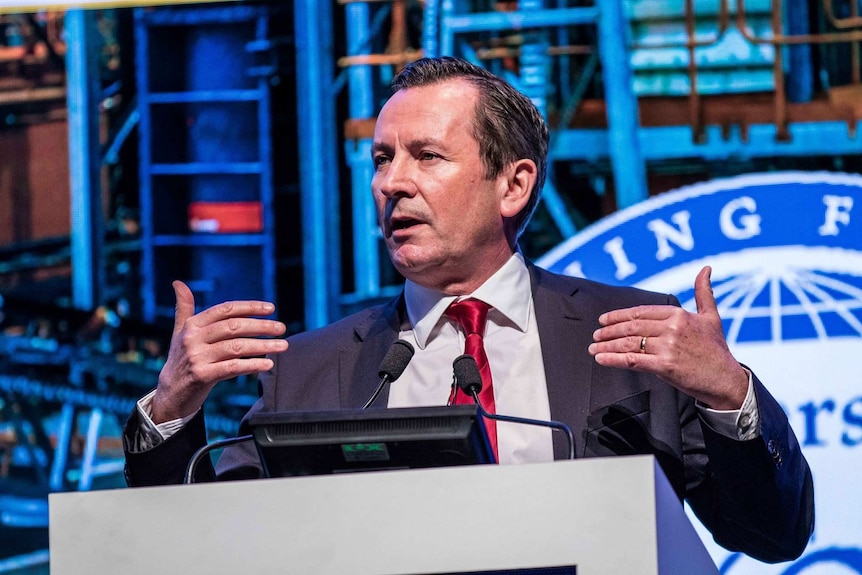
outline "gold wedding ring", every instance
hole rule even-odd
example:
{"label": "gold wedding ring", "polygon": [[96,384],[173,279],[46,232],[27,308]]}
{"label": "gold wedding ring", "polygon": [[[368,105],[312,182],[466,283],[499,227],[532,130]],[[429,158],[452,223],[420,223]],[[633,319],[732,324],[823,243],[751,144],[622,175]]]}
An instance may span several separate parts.
{"label": "gold wedding ring", "polygon": [[642,336],[639,349],[640,353],[646,353],[645,349],[647,341],[647,336]]}

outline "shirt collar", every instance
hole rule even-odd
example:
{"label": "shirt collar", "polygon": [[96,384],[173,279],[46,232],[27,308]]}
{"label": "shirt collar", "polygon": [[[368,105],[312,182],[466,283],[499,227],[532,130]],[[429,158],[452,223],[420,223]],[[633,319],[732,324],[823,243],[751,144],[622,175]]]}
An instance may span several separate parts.
{"label": "shirt collar", "polygon": [[529,319],[531,295],[531,283],[528,269],[521,253],[516,251],[505,264],[473,293],[460,296],[448,296],[406,280],[405,285],[405,300],[408,317],[413,330],[416,342],[420,349],[424,349],[448,306],[455,300],[473,297],[487,303],[506,318],[520,331],[526,332]]}

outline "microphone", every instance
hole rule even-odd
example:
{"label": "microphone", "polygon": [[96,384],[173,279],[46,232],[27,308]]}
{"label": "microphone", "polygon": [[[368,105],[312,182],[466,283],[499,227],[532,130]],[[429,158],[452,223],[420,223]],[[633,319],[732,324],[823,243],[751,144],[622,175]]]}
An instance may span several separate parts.
{"label": "microphone", "polygon": [[472,397],[482,416],[493,420],[544,427],[563,432],[566,436],[569,450],[568,459],[574,460],[574,438],[571,429],[564,423],[553,421],[545,421],[487,413],[477,397],[483,386],[480,372],[474,358],[467,353],[456,358],[453,363],[453,370],[456,383],[465,394]]}
{"label": "microphone", "polygon": [[183,484],[192,484],[196,482],[194,480],[196,469],[202,458],[212,450],[247,441],[253,440],[254,436],[250,434],[242,436],[233,437],[215,441],[200,448],[193,454],[187,466]]}
{"label": "microphone", "polygon": [[393,382],[399,378],[411,360],[414,354],[414,348],[409,342],[402,340],[398,340],[392,344],[380,365],[378,373],[380,381],[373,394],[363,406],[363,410],[369,408],[377,398],[386,384]]}

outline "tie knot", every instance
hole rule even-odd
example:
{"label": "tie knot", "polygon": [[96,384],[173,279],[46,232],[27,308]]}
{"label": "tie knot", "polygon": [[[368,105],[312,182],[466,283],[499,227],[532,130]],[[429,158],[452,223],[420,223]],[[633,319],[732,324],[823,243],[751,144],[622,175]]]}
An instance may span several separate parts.
{"label": "tie knot", "polygon": [[491,306],[488,304],[477,299],[472,298],[454,302],[446,309],[445,315],[459,323],[467,335],[476,334],[483,337],[487,314]]}

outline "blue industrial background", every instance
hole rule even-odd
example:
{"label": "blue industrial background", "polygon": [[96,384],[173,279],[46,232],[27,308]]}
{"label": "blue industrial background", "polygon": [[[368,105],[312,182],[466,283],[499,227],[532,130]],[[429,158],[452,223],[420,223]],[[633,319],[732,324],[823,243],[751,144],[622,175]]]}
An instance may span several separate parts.
{"label": "blue industrial background", "polygon": [[[0,573],[47,573],[47,492],[122,486],[118,430],[137,397],[153,388],[171,331],[174,278],[189,282],[202,308],[227,299],[273,300],[291,332],[317,327],[397,293],[401,282],[388,263],[377,229],[370,190],[373,122],[399,67],[422,56],[461,55],[503,76],[534,100],[552,127],[550,172],[542,203],[523,240],[522,250],[534,259],[603,216],[680,185],[754,171],[786,169],[859,171],[862,142],[859,137],[862,19],[858,0],[336,0],[296,0],[0,14],[0,558]],[[39,205],[34,165],[46,158],[66,165],[67,228],[46,237],[37,230]],[[212,433],[229,436],[255,394],[254,380],[223,383],[207,406]],[[193,210],[220,207],[227,221],[240,206],[255,208],[256,220],[229,231],[194,223]],[[60,117],[66,142],[20,150],[16,137]]]}

